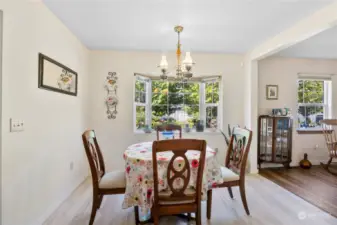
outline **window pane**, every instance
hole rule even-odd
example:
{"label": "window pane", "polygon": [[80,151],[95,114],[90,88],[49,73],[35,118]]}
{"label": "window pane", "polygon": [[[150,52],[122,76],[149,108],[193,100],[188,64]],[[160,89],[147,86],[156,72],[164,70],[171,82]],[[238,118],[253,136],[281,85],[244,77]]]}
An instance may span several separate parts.
{"label": "window pane", "polygon": [[136,106],[136,125],[137,129],[140,129],[144,127],[145,125],[145,106]]}
{"label": "window pane", "polygon": [[211,106],[213,107],[207,107],[206,110],[206,128],[210,128],[214,127],[217,123],[217,108],[219,107],[215,106]]}
{"label": "window pane", "polygon": [[184,95],[182,94],[173,94],[169,93],[168,100],[169,98],[168,103],[171,105],[183,104],[184,102]]}
{"label": "window pane", "polygon": [[206,108],[206,117],[210,117],[214,118],[212,117],[217,117],[217,106],[210,106]]}
{"label": "window pane", "polygon": [[168,106],[166,105],[152,105],[152,127],[155,127],[160,124],[164,122],[168,119]]}
{"label": "window pane", "polygon": [[219,82],[215,82],[213,88],[213,92],[215,93],[219,93]]}
{"label": "window pane", "polygon": [[303,80],[299,80],[298,83],[298,103],[303,103],[303,89],[304,91],[303,84]]}
{"label": "window pane", "polygon": [[142,103],[146,103],[146,93],[145,92],[141,92],[139,93],[140,97],[140,102]]}
{"label": "window pane", "polygon": [[181,82],[169,82],[169,93],[176,93],[183,92],[183,90],[184,84]]}
{"label": "window pane", "polygon": [[219,94],[218,93],[214,93],[213,96],[213,103],[218,103],[219,101]]}
{"label": "window pane", "polygon": [[188,105],[194,105],[199,104],[199,91],[198,93],[186,94],[184,96],[185,100],[184,103]]}
{"label": "window pane", "polygon": [[152,104],[155,105],[163,105],[165,104],[166,106],[167,102],[167,98],[168,98],[167,94],[164,94],[164,95],[160,93],[153,93],[152,98]]}
{"label": "window pane", "polygon": [[183,92],[186,93],[198,93],[199,95],[199,83],[185,83],[184,86]]}
{"label": "window pane", "polygon": [[324,101],[324,81],[306,80],[304,82],[304,103],[323,103]]}
{"label": "window pane", "polygon": [[136,79],[135,86],[135,90],[137,91],[141,91],[145,92],[145,82],[137,80]]}
{"label": "window pane", "polygon": [[197,105],[188,105],[186,106],[185,107],[185,111],[187,115],[187,119],[186,117],[187,123],[191,126],[189,127],[194,127],[196,124],[197,120],[199,120],[200,115],[199,110],[199,106]]}
{"label": "window pane", "polygon": [[208,103],[218,103],[219,101],[219,82],[214,82],[210,83],[206,83],[205,86],[205,102]]}
{"label": "window pane", "polygon": [[307,127],[306,116],[306,110],[305,112],[306,108],[303,106],[299,106],[298,110],[298,114],[297,115],[299,127],[303,128]]}
{"label": "window pane", "polygon": [[141,93],[137,92],[135,94],[135,102],[140,102],[140,94]]}
{"label": "window pane", "polygon": [[136,117],[145,117],[145,106],[136,106]]}
{"label": "window pane", "polygon": [[164,81],[152,81],[152,92],[155,93],[160,93],[164,94],[166,93],[167,95],[168,89],[168,82]]}
{"label": "window pane", "polygon": [[206,97],[205,102],[208,103],[213,103],[213,93],[206,93]]}
{"label": "window pane", "polygon": [[324,115],[324,111],[323,106],[300,106],[298,112],[298,118],[299,126],[302,128],[311,128],[320,127],[320,126],[319,122],[323,119]]}
{"label": "window pane", "polygon": [[213,83],[206,83],[205,86],[205,91],[206,95],[209,94],[213,93]]}
{"label": "window pane", "polygon": [[176,105],[174,106],[169,106],[169,116],[170,118],[174,118],[174,122],[180,124],[182,124],[187,121],[187,113],[185,112],[185,108],[181,105]]}

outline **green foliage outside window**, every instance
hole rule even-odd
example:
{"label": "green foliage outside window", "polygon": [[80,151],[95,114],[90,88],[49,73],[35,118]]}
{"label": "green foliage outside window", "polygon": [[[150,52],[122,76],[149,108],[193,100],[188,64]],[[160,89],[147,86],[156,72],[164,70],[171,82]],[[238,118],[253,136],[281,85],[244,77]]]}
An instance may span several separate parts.
{"label": "green foliage outside window", "polygon": [[298,122],[300,127],[303,128],[311,127],[315,127],[319,126],[319,121],[323,119],[324,107],[324,81],[320,80],[298,80],[298,103],[300,104],[298,108]]}
{"label": "green foliage outside window", "polygon": [[[199,118],[199,83],[166,82],[162,81],[152,81],[152,127],[156,126],[163,123],[174,123],[182,125],[186,123],[190,124],[192,127]],[[176,113],[183,117],[183,119],[174,117]]]}
{"label": "green foliage outside window", "polygon": [[[178,82],[155,80],[152,81],[152,99],[150,99],[152,118],[151,124],[146,124],[146,106],[147,87],[148,83],[140,80],[136,80],[135,85],[135,92],[136,114],[136,128],[141,129],[145,127],[145,125],[149,125],[153,128],[160,124],[167,123],[173,123],[181,125],[189,124],[192,128],[196,123],[200,118],[200,87],[201,83],[197,82]],[[205,83],[205,104],[211,104],[206,107],[206,119],[208,124],[211,119],[217,119],[217,105],[219,102],[219,82],[215,82]]]}

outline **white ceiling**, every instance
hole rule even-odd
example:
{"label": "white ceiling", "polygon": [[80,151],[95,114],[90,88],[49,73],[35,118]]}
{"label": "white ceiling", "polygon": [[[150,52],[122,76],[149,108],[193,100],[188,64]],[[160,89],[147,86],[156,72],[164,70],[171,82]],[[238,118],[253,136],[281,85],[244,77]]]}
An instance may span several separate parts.
{"label": "white ceiling", "polygon": [[186,28],[181,35],[182,47],[185,51],[241,53],[245,52],[269,38],[288,28],[297,21],[311,14],[317,10],[333,2],[335,0],[43,0],[55,15],[90,49],[109,49],[170,51],[176,48],[177,37],[172,28],[179,23]]}
{"label": "white ceiling", "polygon": [[334,27],[315,36],[300,43],[282,51],[276,54],[278,56],[290,57],[301,58],[309,58],[332,59],[337,59],[337,27]]}

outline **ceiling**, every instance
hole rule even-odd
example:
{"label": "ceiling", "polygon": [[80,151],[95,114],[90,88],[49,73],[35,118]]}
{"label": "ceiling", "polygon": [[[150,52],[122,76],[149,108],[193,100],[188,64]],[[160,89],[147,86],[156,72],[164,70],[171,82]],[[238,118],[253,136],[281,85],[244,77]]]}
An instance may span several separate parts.
{"label": "ceiling", "polygon": [[332,59],[337,59],[337,26],[336,26],[315,36],[289,48],[282,51],[276,54],[278,56],[290,57],[301,58],[309,58]]}
{"label": "ceiling", "polygon": [[173,30],[174,25],[182,24],[185,29],[181,35],[182,47],[184,51],[242,53],[247,51],[289,27],[299,20],[311,14],[321,8],[333,2],[335,0],[42,0],[47,6],[88,48],[93,49],[137,50],[170,51],[175,49],[177,37]]}

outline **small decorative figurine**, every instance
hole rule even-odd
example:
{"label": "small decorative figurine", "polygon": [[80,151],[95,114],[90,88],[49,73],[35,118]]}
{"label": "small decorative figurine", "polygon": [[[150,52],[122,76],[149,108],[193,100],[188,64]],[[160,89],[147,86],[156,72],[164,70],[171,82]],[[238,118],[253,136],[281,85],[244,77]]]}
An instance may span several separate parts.
{"label": "small decorative figurine", "polygon": [[300,162],[300,167],[304,169],[310,169],[312,165],[310,161],[308,159],[308,155],[306,152],[304,155],[304,160],[303,158]]}

